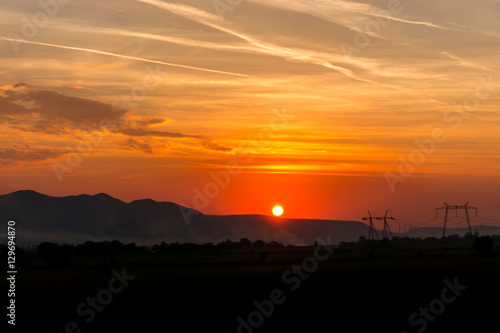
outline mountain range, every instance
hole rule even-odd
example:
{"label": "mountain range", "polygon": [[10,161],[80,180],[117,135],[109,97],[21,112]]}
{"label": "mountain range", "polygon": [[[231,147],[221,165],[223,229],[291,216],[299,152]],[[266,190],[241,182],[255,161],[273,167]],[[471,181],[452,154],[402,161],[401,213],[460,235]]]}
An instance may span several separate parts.
{"label": "mountain range", "polygon": [[[29,190],[23,190],[0,196],[0,221],[15,221],[17,244],[37,244],[44,241],[63,243],[81,243],[86,241],[117,240],[145,245],[167,242],[217,243],[229,239],[235,241],[245,237],[251,240],[277,241],[286,245],[312,245],[318,237],[325,239],[330,235],[332,243],[355,241],[361,236],[368,236],[368,225],[358,221],[321,220],[315,219],[291,219],[260,215],[205,215],[200,212],[169,202],[157,202],[151,199],[137,200],[127,203],[103,193],[92,195],[83,194],[74,196],[54,197]],[[403,234],[393,234],[398,236],[421,237],[440,237],[441,230],[437,228],[415,229]],[[490,234],[500,234],[500,228],[494,228],[499,230],[486,230]],[[462,235],[464,230],[451,230],[447,234],[458,233]]]}

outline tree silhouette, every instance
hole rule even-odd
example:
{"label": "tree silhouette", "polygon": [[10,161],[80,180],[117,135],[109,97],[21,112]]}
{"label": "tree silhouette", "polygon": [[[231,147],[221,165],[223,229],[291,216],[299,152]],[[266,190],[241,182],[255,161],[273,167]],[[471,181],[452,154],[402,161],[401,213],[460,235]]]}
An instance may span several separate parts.
{"label": "tree silhouette", "polygon": [[71,246],[65,244],[60,246],[58,244],[49,242],[42,242],[37,246],[38,254],[46,259],[47,265],[55,267],[60,266],[70,266],[71,262],[69,256],[71,250]]}
{"label": "tree silhouette", "polygon": [[489,256],[493,254],[493,248],[494,244],[492,239],[488,236],[484,236],[476,238],[474,246],[473,246],[480,256]]}
{"label": "tree silhouette", "polygon": [[253,242],[253,247],[256,248],[261,248],[265,247],[266,243],[264,241],[260,240],[257,240]]}
{"label": "tree silhouette", "polygon": [[239,242],[240,247],[243,248],[251,248],[252,246],[252,242],[247,238],[241,238]]}

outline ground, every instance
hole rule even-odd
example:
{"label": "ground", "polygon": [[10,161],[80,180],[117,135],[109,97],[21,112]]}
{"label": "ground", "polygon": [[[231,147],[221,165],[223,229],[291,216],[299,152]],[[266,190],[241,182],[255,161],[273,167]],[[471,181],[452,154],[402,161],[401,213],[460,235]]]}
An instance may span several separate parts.
{"label": "ground", "polygon": [[[308,332],[486,332],[500,332],[500,321],[498,316],[500,291],[500,256],[479,257],[470,243],[444,248],[434,245],[386,247],[347,246],[338,248],[324,261],[314,260],[315,247],[307,247],[255,250],[246,249],[195,253],[145,253],[71,258],[72,265],[65,267],[48,267],[44,259],[33,253],[19,257],[16,293],[17,314],[16,331],[57,332],[116,332],[217,332],[221,333]],[[420,308],[428,308],[432,305],[436,315],[429,312],[428,319],[418,313]],[[87,302],[99,295],[104,305],[97,303],[98,312]],[[111,286],[115,292],[110,292],[110,281],[118,274],[128,276],[123,283],[113,280]],[[304,264],[310,272],[294,272],[293,267]],[[327,251],[320,251],[317,258],[326,259]],[[413,327],[408,319],[416,312]],[[455,294],[449,288],[450,284],[455,286]],[[80,315],[76,312],[80,305]]]}

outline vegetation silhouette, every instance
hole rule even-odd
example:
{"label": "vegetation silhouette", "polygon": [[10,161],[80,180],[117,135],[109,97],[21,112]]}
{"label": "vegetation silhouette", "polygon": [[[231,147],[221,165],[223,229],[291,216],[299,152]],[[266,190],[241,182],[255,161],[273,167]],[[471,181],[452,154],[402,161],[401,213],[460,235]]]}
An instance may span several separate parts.
{"label": "vegetation silhouette", "polygon": [[[169,244],[163,241],[159,244],[155,244],[151,246],[137,246],[135,242],[125,244],[117,240],[109,241],[87,241],[81,244],[74,245],[70,244],[59,244],[51,242],[42,242],[37,246],[38,254],[46,259],[49,266],[64,266],[71,265],[71,257],[94,256],[100,256],[122,254],[153,253],[164,252],[197,253],[210,251],[215,252],[235,250],[249,250],[251,254],[255,249],[276,249],[285,248],[284,244],[274,241],[266,242],[261,240],[251,241],[247,238],[242,238],[238,241],[226,240],[215,244],[210,242],[202,244],[173,242]],[[450,235],[443,238],[430,237],[425,239],[404,237],[385,238],[381,240],[370,240],[362,235],[357,242],[341,242],[338,246],[339,248],[352,247],[403,247],[409,245],[441,245],[441,249],[447,249],[451,246],[466,247],[474,241],[472,247],[482,256],[493,255],[494,242],[500,240],[500,235],[475,237],[470,235],[461,236],[457,235]],[[8,246],[0,243],[0,251],[5,252]],[[17,254],[24,254],[23,248],[16,247]],[[287,245],[286,248],[303,247],[299,246]],[[314,246],[319,245],[316,241]]]}
{"label": "vegetation silhouette", "polygon": [[[77,257],[102,257],[106,263],[106,256],[115,255],[123,255],[143,253],[189,253],[216,252],[236,250],[248,250],[251,252],[255,249],[275,249],[282,248],[285,246],[277,241],[266,242],[259,240],[253,242],[246,238],[243,238],[238,241],[232,241],[228,239],[217,244],[209,243],[202,244],[173,242],[169,244],[164,242],[150,246],[137,246],[135,242],[124,244],[118,240],[108,241],[87,241],[82,244],[73,245],[71,244],[59,244],[52,242],[42,242],[37,247],[37,251],[38,255],[46,260],[47,266],[56,267],[72,266],[72,258]],[[265,261],[265,254],[261,261]]]}
{"label": "vegetation silhouette", "polygon": [[491,237],[487,236],[482,236],[475,239],[475,242],[473,246],[476,251],[477,251],[479,255],[485,257],[494,255],[493,249],[494,245],[493,239]]}
{"label": "vegetation silhouette", "polygon": [[[499,256],[478,256],[478,249],[490,248],[491,243],[486,240],[451,235],[442,239],[434,238],[420,239],[395,237],[391,240],[373,241],[362,237],[356,242],[335,244],[332,254],[315,268],[307,258],[314,258],[316,246],[285,246],[277,242],[267,242],[245,238],[200,244],[162,241],[149,247],[117,241],[88,241],[81,244],[59,244],[46,242],[22,256],[20,251],[17,260],[22,276],[19,282],[18,300],[25,312],[30,314],[30,321],[22,320],[23,331],[31,330],[61,332],[68,321],[74,320],[88,331],[97,332],[121,331],[128,332],[155,332],[168,325],[172,332],[238,332],[238,317],[246,318],[256,311],[255,301],[263,305],[272,292],[279,289],[288,300],[283,304],[275,307],[274,312],[253,332],[331,332],[333,319],[335,332],[385,332],[416,331],[408,322],[408,317],[420,307],[436,297],[445,278],[452,282],[457,275],[459,283],[470,286],[470,291],[429,327],[429,332],[474,331],[482,332],[496,320],[486,306],[482,307],[484,297],[497,295],[500,291],[497,281],[500,277],[500,271],[491,268],[500,266]],[[114,271],[137,277],[88,327],[74,309],[89,297],[103,297],[102,289],[107,288]],[[500,245],[500,236],[489,236],[494,246]],[[474,323],[461,319],[474,317]],[[300,289],[292,290],[300,282]]]}

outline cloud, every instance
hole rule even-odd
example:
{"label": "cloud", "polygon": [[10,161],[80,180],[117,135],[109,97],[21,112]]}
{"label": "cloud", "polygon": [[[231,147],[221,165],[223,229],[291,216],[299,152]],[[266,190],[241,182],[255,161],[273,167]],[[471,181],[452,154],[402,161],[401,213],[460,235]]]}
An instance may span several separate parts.
{"label": "cloud", "polygon": [[154,148],[152,144],[148,142],[144,141],[141,142],[137,140],[131,138],[131,139],[126,140],[123,145],[127,148],[132,149],[130,150],[135,150],[144,152],[148,154],[152,154],[154,153],[153,148]]}
{"label": "cloud", "polygon": [[[14,85],[8,84],[0,86],[0,127],[13,133],[19,131],[35,135],[36,140],[56,147],[52,138],[56,137],[62,140],[73,137],[81,137],[83,132],[96,132],[101,131],[101,121],[106,119],[113,124],[109,128],[108,140],[116,142],[118,148],[146,153],[153,155],[169,146],[167,139],[195,139],[188,145],[216,151],[226,152],[232,150],[216,143],[205,136],[157,130],[153,127],[170,123],[170,119],[159,116],[142,116],[134,114],[129,110],[122,108],[118,108],[113,104],[65,95],[57,91],[37,88],[24,83],[19,83]],[[7,167],[23,162],[33,162],[59,158],[68,153],[64,150],[31,148],[27,145],[16,145],[0,150],[0,166]]]}
{"label": "cloud", "polygon": [[347,76],[360,80],[360,79],[353,75],[351,70],[333,63],[328,59],[337,58],[341,59],[340,55],[335,56],[327,55],[327,59],[322,55],[320,57],[316,52],[312,51],[288,48],[262,41],[257,38],[246,33],[241,32],[222,18],[218,16],[199,9],[197,8],[181,4],[177,4],[154,0],[137,0],[135,1],[146,3],[168,11],[177,15],[229,34],[243,40],[249,44],[252,51],[268,55],[281,57],[290,61],[309,63],[325,67],[339,72]]}
{"label": "cloud", "polygon": [[233,150],[232,148],[228,148],[220,145],[218,144],[213,140],[205,140],[201,142],[202,147],[211,150],[223,152],[229,152]]}
{"label": "cloud", "polygon": [[108,35],[122,37],[131,37],[144,39],[164,42],[186,46],[195,47],[199,47],[216,50],[237,51],[248,52],[249,50],[248,45],[241,43],[233,44],[212,42],[204,40],[186,38],[175,36],[168,36],[121,29],[102,27],[77,25],[65,23],[54,23],[55,27],[76,32],[83,32],[91,34]]}
{"label": "cloud", "polygon": [[19,147],[14,144],[14,147],[9,149],[4,150],[0,150],[0,165],[5,166],[11,166],[16,164],[19,162],[30,162],[45,161],[45,160],[58,158],[65,153],[61,151],[52,150],[48,149],[40,149],[32,148],[26,144],[24,147]]}
{"label": "cloud", "polygon": [[140,116],[134,115],[128,110],[124,108],[118,108],[113,105],[97,101],[64,95],[57,91],[35,88],[23,83],[13,85],[4,85],[0,92],[0,124],[16,130],[54,135],[63,135],[81,131],[99,131],[103,120],[111,121],[117,128],[117,132],[134,137],[194,138],[202,139],[205,137],[198,135],[189,135],[181,133],[153,130],[149,129],[150,126],[166,123],[169,119],[156,116]]}
{"label": "cloud", "polygon": [[[414,75],[407,72],[403,72],[378,60],[365,58],[359,56],[353,57],[346,57],[342,54],[290,47],[286,47],[262,41],[258,38],[247,33],[242,32],[228,22],[214,15],[192,7],[150,0],[137,0],[168,10],[179,16],[185,17],[195,22],[217,29],[242,40],[241,42],[222,43],[210,42],[205,40],[184,38],[176,36],[168,36],[113,28],[77,25],[65,23],[54,23],[55,26],[66,31],[83,32],[90,34],[137,38],[175,44],[190,47],[258,55],[278,57],[288,61],[306,63],[315,65],[339,72],[351,78],[361,81],[375,83],[371,80],[358,77],[348,66],[354,66],[380,76],[405,76]],[[194,13],[188,13],[190,9],[195,9]]]}
{"label": "cloud", "polygon": [[94,49],[62,45],[58,44],[46,43],[24,40],[0,36],[0,39],[6,40],[12,43],[20,43],[36,45],[45,46],[63,49],[73,50],[86,52],[110,56],[126,59],[139,61],[143,62],[152,63],[163,65],[194,70],[228,75],[244,77],[249,77],[248,75],[210,69],[167,62],[143,58],[102,51]]}
{"label": "cloud", "polygon": [[[417,21],[399,18],[393,16],[387,11],[369,4],[340,0],[327,0],[317,1],[297,0],[293,1],[285,0],[247,0],[250,2],[297,12],[306,14],[334,23],[341,25],[354,31],[365,32],[362,27],[373,17],[378,17],[394,21],[415,25],[421,25],[437,29],[453,30],[457,29],[447,27],[424,21]],[[377,34],[367,33],[375,37],[382,38]]]}
{"label": "cloud", "polygon": [[459,66],[467,67],[475,69],[478,69],[486,71],[490,71],[490,69],[484,66],[479,65],[466,60],[450,53],[446,51],[442,51],[441,54],[457,62]]}
{"label": "cloud", "polygon": [[149,126],[162,124],[170,122],[170,120],[166,118],[162,117],[150,116],[140,116],[130,115],[127,117],[128,123],[129,125],[142,127],[143,126]]}
{"label": "cloud", "polygon": [[[308,63],[321,66],[341,72],[348,76],[352,77],[352,72],[348,69],[331,63],[332,60],[340,64],[348,64],[367,69],[374,66],[372,60],[369,61],[360,57],[350,59],[342,55],[295,48],[288,48],[275,45],[261,41],[254,37],[238,32],[234,26],[229,29],[221,29],[222,25],[228,25],[226,21],[219,21],[217,17],[212,17],[211,14],[200,11],[203,17],[210,17],[214,23],[208,23],[205,21],[200,21],[198,17],[187,17],[191,20],[220,30],[242,39],[245,43],[240,42],[236,43],[218,43],[195,39],[183,38],[175,36],[168,36],[118,29],[98,27],[88,27],[76,25],[61,24],[57,25],[63,29],[78,32],[86,32],[98,35],[124,36],[164,42],[185,46],[215,50],[272,56],[279,57],[290,61]],[[184,11],[177,11],[176,14],[186,17]]]}
{"label": "cloud", "polygon": [[[266,35],[260,36],[250,33],[221,17],[195,7],[186,5],[157,0],[135,0],[140,2],[160,8],[176,15],[217,30],[239,39],[245,43],[237,43],[224,44],[228,51],[243,52],[278,57],[291,62],[311,64],[335,71],[355,80],[379,85],[393,89],[399,89],[394,85],[379,82],[361,74],[357,69],[366,70],[371,74],[381,78],[398,78],[402,77],[425,78],[419,69],[413,70],[405,65],[401,66],[381,59],[361,57],[357,55],[347,57],[341,53],[319,51],[294,47],[287,47],[265,41]],[[352,30],[366,33],[370,36],[385,40],[389,43],[398,44],[394,39],[386,38],[384,34],[367,32],[364,27],[367,22],[377,19],[388,22],[392,21],[407,24],[423,26],[433,29],[464,32],[462,30],[436,24],[422,20],[412,20],[400,17],[393,17],[390,13],[372,5],[368,4],[339,0],[325,0],[314,2],[302,0],[291,1],[283,0],[248,0],[259,4],[302,13],[335,23]],[[163,40],[168,38],[168,42],[180,44],[180,40],[176,40],[172,38],[134,32],[120,31],[121,35],[139,37],[147,39]],[[202,41],[192,41],[185,45],[216,49],[213,45]],[[105,33],[118,33],[106,29]]]}
{"label": "cloud", "polygon": [[200,139],[205,137],[198,135],[188,135],[180,133],[175,133],[162,131],[158,131],[139,128],[124,128],[119,130],[120,133],[130,136],[147,137],[156,137],[179,138],[193,138]]}
{"label": "cloud", "polygon": [[11,128],[27,132],[42,132],[48,134],[66,134],[75,130],[91,131],[99,129],[100,123],[104,118],[118,123],[129,111],[123,108],[113,108],[108,104],[102,102],[86,99],[64,95],[57,91],[36,88],[22,83],[0,90],[0,124],[4,124]]}

